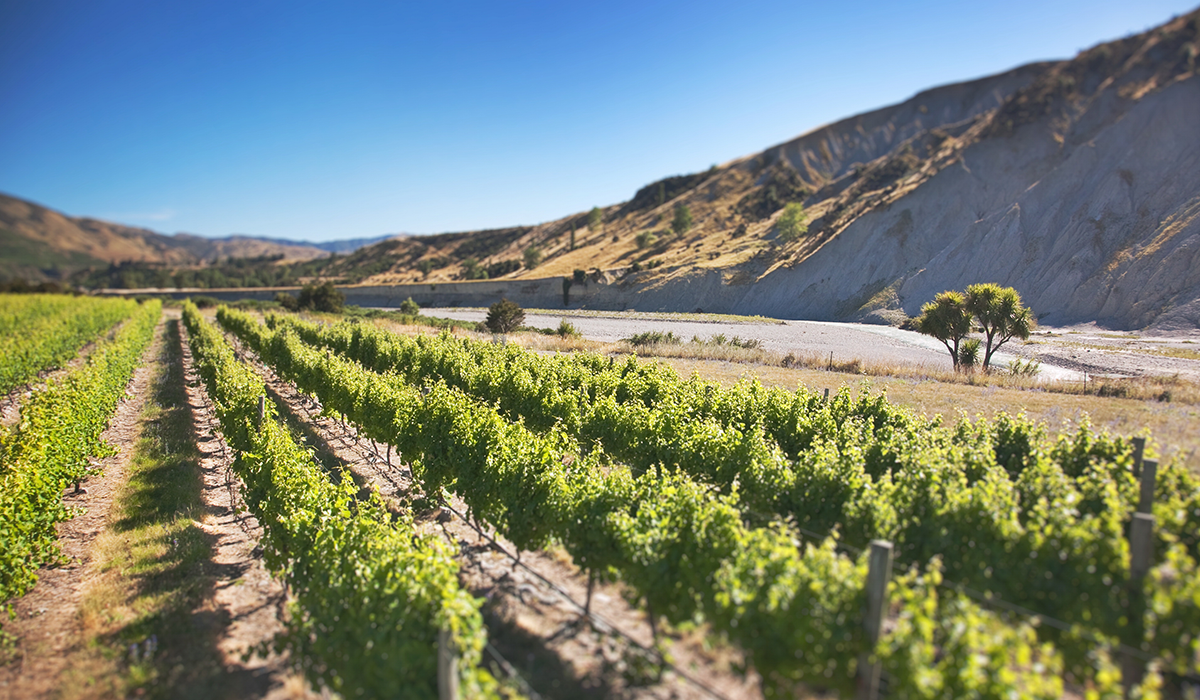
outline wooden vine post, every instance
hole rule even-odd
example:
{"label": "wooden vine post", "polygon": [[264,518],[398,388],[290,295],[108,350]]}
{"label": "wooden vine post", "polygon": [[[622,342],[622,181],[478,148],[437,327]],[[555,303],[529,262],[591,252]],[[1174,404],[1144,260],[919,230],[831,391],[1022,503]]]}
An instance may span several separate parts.
{"label": "wooden vine post", "polygon": [[258,421],[257,426],[260,431],[262,429],[265,421],[265,395],[260,395],[258,398]]}
{"label": "wooden vine post", "polygon": [[887,589],[892,574],[893,560],[893,544],[883,540],[875,540],[871,543],[869,559],[869,569],[866,588],[867,596],[867,607],[864,623],[868,648],[861,653],[858,662],[858,700],[875,700],[879,699],[882,666],[878,659],[873,658],[874,649],[882,633],[883,621],[887,611]]}
{"label": "wooden vine post", "polygon": [[[1128,589],[1129,601],[1127,611],[1128,621],[1127,632],[1124,636],[1124,644],[1134,650],[1140,649],[1145,635],[1144,618],[1146,604],[1143,587],[1143,583],[1152,566],[1154,519],[1152,513],[1157,467],[1157,460],[1144,460],[1141,465],[1139,502],[1130,527],[1130,571]],[[1145,660],[1127,650],[1122,657],[1122,680],[1126,697],[1132,697],[1134,688],[1143,680],[1145,669]],[[1139,455],[1135,454],[1135,466]]]}
{"label": "wooden vine post", "polygon": [[438,638],[437,674],[439,700],[459,700],[458,652],[454,645],[451,633],[447,628],[439,629]]}
{"label": "wooden vine post", "polygon": [[1134,447],[1132,473],[1135,478],[1140,476],[1144,455],[1145,441],[1145,437],[1133,437],[1131,441]]}

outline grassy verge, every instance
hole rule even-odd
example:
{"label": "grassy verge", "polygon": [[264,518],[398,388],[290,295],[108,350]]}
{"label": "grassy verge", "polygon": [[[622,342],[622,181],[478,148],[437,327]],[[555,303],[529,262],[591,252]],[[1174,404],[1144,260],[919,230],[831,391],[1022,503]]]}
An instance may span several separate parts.
{"label": "grassy verge", "polygon": [[205,516],[201,495],[200,459],[191,410],[185,392],[178,321],[169,321],[152,386],[153,392],[141,418],[138,437],[128,469],[128,480],[115,503],[109,527],[94,543],[98,574],[85,593],[79,609],[83,643],[76,646],[60,684],[59,695],[65,698],[143,696],[169,698],[230,696],[230,679],[225,673],[215,640],[227,622],[203,606],[214,591],[213,539],[195,522]]}

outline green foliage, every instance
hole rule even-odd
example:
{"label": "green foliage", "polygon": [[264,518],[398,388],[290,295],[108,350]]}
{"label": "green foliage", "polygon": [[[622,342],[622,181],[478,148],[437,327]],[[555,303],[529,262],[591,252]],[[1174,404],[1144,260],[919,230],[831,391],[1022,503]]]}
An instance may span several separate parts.
{"label": "green foliage", "polygon": [[735,347],[745,349],[759,349],[764,345],[762,340],[749,338],[743,339],[738,336],[727,337],[724,333],[717,333],[705,341],[698,336],[693,336],[692,343],[701,345],[716,346]]}
{"label": "green foliage", "polygon": [[981,341],[976,338],[968,338],[962,342],[958,350],[958,368],[970,371],[979,365],[980,359],[980,351]]}
{"label": "green foliage", "polygon": [[277,292],[274,301],[286,310],[294,312],[300,310],[299,300],[295,297],[285,292]]}
{"label": "green foliage", "polygon": [[[1081,583],[1061,575],[1080,562],[1105,569],[1120,562],[1072,545],[1064,563],[1048,555],[1063,549],[1062,534],[1041,521],[1021,531],[1011,493],[998,488],[1007,474],[980,461],[984,434],[965,427],[957,433],[921,423],[872,395],[853,400],[846,391],[827,402],[812,392],[783,392],[746,384],[730,392],[697,382],[683,382],[659,366],[612,362],[596,356],[544,357],[517,348],[445,337],[406,338],[356,324],[328,327],[275,317],[273,332],[246,317],[225,312],[221,322],[257,349],[264,361],[375,440],[393,445],[414,467],[414,476],[427,494],[453,488],[477,516],[525,551],[560,541],[578,565],[603,577],[616,576],[658,616],[674,624],[704,619],[716,634],[737,644],[761,676],[767,697],[792,696],[797,682],[850,693],[859,654],[879,653],[897,698],[973,694],[979,697],[1054,696],[1061,691],[1057,673],[1068,662],[1027,627],[1013,627],[950,591],[936,591],[937,561],[893,579],[892,600],[908,601],[901,624],[873,650],[866,648],[861,622],[867,559],[837,553],[837,537],[806,543],[779,520],[753,525],[762,509],[804,494],[788,515],[804,528],[843,526],[853,544],[879,535],[896,541],[901,562],[928,561],[940,548],[966,560],[956,574],[1005,598],[1027,586],[1045,592],[1048,569],[1063,594]],[[1127,444],[1089,437],[1063,448],[1073,455],[1127,454]],[[793,446],[807,439],[807,453],[792,462],[762,442],[769,436]],[[1069,668],[1106,692],[1112,682],[1086,673],[1088,666]],[[1112,603],[1105,594],[1083,608],[1103,612]],[[609,432],[593,432],[628,411],[635,422],[614,421]],[[1035,509],[1037,514],[1059,514],[1061,501]],[[1012,570],[983,572],[1000,558]],[[306,338],[327,342],[325,350],[309,346]],[[1122,541],[1118,518],[1118,527],[1104,536]],[[1027,538],[1041,543],[1029,554]],[[1113,511],[1114,502],[1089,514]],[[1105,590],[1098,580],[1090,595]]]}
{"label": "green foliage", "polygon": [[298,296],[297,305],[299,309],[307,309],[330,313],[341,313],[344,307],[345,295],[337,289],[332,282],[326,282],[320,285],[308,284],[303,286]]}
{"label": "green foliage", "polygon": [[587,218],[587,224],[589,229],[592,233],[596,233],[601,230],[603,223],[603,211],[598,207],[593,207],[589,212]]}
{"label": "green foliage", "polygon": [[674,210],[674,216],[671,225],[672,232],[677,236],[684,234],[692,228],[693,224],[693,218],[689,207],[683,203],[678,203]]}
{"label": "green foliage", "polygon": [[645,231],[638,234],[635,238],[635,243],[638,249],[645,249],[653,246],[657,243],[658,238],[653,231]]}
{"label": "green foliage", "polygon": [[[34,584],[38,567],[56,562],[59,557],[57,524],[76,515],[62,503],[62,490],[96,472],[89,460],[113,454],[101,437],[150,341],[161,311],[161,302],[151,300],[142,305],[116,306],[122,315],[130,317],[111,339],[100,341],[85,364],[35,392],[21,407],[20,420],[13,426],[0,432],[0,604],[25,593]],[[82,303],[72,300],[85,313],[95,314],[100,320],[93,325],[107,327],[113,307],[103,303]],[[0,324],[13,318],[6,314],[0,317]]]}
{"label": "green foliage", "polygon": [[[752,551],[752,537],[778,518],[817,534],[836,529],[850,546],[865,547],[874,538],[890,539],[902,564],[942,561],[947,581],[1065,620],[1077,630],[1011,628],[952,594],[933,596],[929,584],[910,579],[900,585],[922,588],[910,599],[898,588],[894,599],[912,600],[903,643],[896,643],[889,673],[920,685],[926,668],[939,668],[935,687],[1018,683],[1041,688],[1039,679],[1014,680],[1037,664],[1069,673],[1102,689],[1114,683],[1103,649],[1125,631],[1123,601],[1129,576],[1125,528],[1138,500],[1138,486],[1129,469],[1132,444],[1082,426],[1076,431],[1048,439],[1045,427],[1005,416],[947,427],[894,406],[878,395],[841,392],[827,401],[815,392],[768,389],[749,381],[727,389],[694,378],[685,382],[664,366],[580,354],[547,358],[518,348],[448,338],[406,338],[368,327],[325,327],[288,320],[287,330],[409,386],[445,385],[474,422],[483,414],[528,428],[516,442],[539,439],[554,456],[546,463],[580,465],[563,478],[553,469],[538,478],[568,480],[561,498],[587,504],[564,515],[549,505],[537,512],[583,566],[638,581],[639,595],[654,595],[656,613],[672,618],[700,608],[709,621],[731,614],[704,597],[715,594],[739,602],[739,628],[761,635],[753,640],[729,636],[747,648],[757,670],[783,684],[854,647],[852,616],[843,616],[845,597],[788,599],[795,546],[774,543]],[[1161,657],[1182,668],[1197,651],[1195,594],[1200,573],[1200,481],[1179,464],[1161,465],[1156,498],[1156,551],[1168,552],[1169,566],[1147,582],[1146,638]],[[745,566],[709,594],[688,575],[671,581],[652,575],[653,562],[667,572],[733,551],[720,566]],[[669,511],[665,494],[654,510],[639,511],[635,495],[644,483],[673,498],[692,492],[688,481],[707,485],[716,496],[693,517],[688,509]],[[459,465],[437,473],[436,481],[485,499],[490,480],[511,478]],[[724,508],[733,507],[749,527],[736,533],[731,551],[725,534],[703,533],[706,555],[688,543],[696,522],[722,522]],[[786,631],[796,620],[782,610],[809,610],[822,624],[806,633],[830,642],[817,651]],[[613,464],[603,483],[571,481],[592,472],[591,458]],[[633,549],[621,549],[606,537],[616,522]],[[939,667],[919,650],[957,650]],[[492,464],[493,451],[478,449],[471,458]],[[854,587],[849,574],[823,585]],[[904,697],[930,696],[907,685]],[[364,422],[383,407],[361,409]],[[797,664],[796,650],[814,657]],[[643,526],[631,515],[641,512],[648,518]],[[760,585],[763,598],[746,600]],[[393,381],[380,374],[369,382]]]}
{"label": "green foliage", "polygon": [[464,279],[469,280],[475,280],[488,279],[488,274],[485,268],[481,266],[478,260],[474,257],[469,257],[462,261],[461,266],[463,270]]}
{"label": "green foliage", "polygon": [[1034,359],[1023,360],[1022,358],[1015,358],[1009,362],[1007,369],[1011,375],[1016,376],[1033,377],[1040,373],[1041,368],[1041,364],[1038,360]]}
{"label": "green foliage", "polygon": [[509,333],[517,329],[524,323],[525,315],[524,310],[515,302],[503,298],[489,307],[488,314],[485,321],[486,326],[491,332],[500,334]]}
{"label": "green foliage", "polygon": [[672,332],[651,331],[641,332],[623,340],[638,348],[639,347],[651,345],[673,345],[682,344],[683,340]]}
{"label": "green foliage", "polygon": [[576,338],[581,337],[581,332],[571,323],[565,319],[561,319],[559,325],[554,331],[555,334],[563,338]]}
{"label": "green foliage", "polygon": [[80,297],[57,295],[2,295],[0,299],[0,396],[36,377],[40,371],[57,368],[76,356],[82,347],[122,320],[130,316],[138,307],[137,303],[128,299]]}
{"label": "green foliage", "polygon": [[532,270],[540,264],[543,258],[543,254],[540,248],[533,246],[525,248],[524,255],[524,262],[526,269]]}
{"label": "green foliage", "polygon": [[966,306],[966,299],[960,292],[947,291],[938,294],[933,301],[922,306],[921,313],[914,323],[920,333],[931,336],[942,342],[950,353],[954,367],[958,370],[960,359],[959,344],[971,331],[971,315]]}
{"label": "green foliage", "polygon": [[574,269],[572,280],[573,284],[587,284],[587,274],[585,270],[579,269]]}
{"label": "green foliage", "polygon": [[789,202],[801,200],[808,196],[809,190],[797,171],[785,162],[781,162],[769,167],[760,178],[761,185],[744,196],[736,206],[735,211],[753,221],[758,221],[768,218]]}
{"label": "green foliage", "polygon": [[[183,311],[197,368],[216,407],[223,434],[238,455],[233,468],[245,484],[246,504],[264,527],[264,559],[270,569],[285,579],[293,602],[284,633],[275,640],[276,652],[289,651],[315,688],[323,684],[347,698],[437,697],[437,630],[448,629],[461,655],[464,692],[469,697],[495,697],[495,680],[477,667],[486,638],[478,602],[458,586],[458,567],[448,546],[435,534],[418,534],[409,512],[393,517],[375,492],[360,500],[352,478],[331,481],[306,449],[295,443],[286,427],[278,421],[272,401],[266,401],[266,420],[258,421],[258,402],[265,392],[263,380],[235,358],[223,336],[187,304]],[[247,315],[221,308],[217,316],[262,354],[270,337]],[[336,379],[323,375],[326,387],[341,392],[353,390],[354,377],[343,371]],[[380,413],[373,424],[393,420]],[[316,368],[309,366],[307,376],[317,377]],[[321,365],[320,356],[308,358]]]}
{"label": "green foliage", "polygon": [[779,240],[786,243],[797,240],[806,234],[808,230],[807,215],[801,203],[793,202],[786,205],[776,224]]}
{"label": "green foliage", "polygon": [[412,316],[416,316],[420,315],[420,307],[410,296],[399,305],[399,312],[404,315]]}
{"label": "green foliage", "polygon": [[993,283],[969,285],[966,290],[966,308],[974,317],[985,337],[986,342],[983,363],[984,370],[988,369],[994,352],[1013,337],[1027,340],[1036,323],[1031,310],[1023,306],[1019,295],[1014,288],[1001,287]]}

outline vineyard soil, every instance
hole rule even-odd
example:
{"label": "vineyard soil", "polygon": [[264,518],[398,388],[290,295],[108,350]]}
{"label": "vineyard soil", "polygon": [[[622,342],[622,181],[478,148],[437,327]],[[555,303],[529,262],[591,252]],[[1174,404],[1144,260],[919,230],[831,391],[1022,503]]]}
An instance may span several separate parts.
{"label": "vineyard soil", "polygon": [[[17,618],[4,628],[19,638],[16,660],[0,668],[0,698],[79,697],[97,696],[315,698],[303,679],[287,668],[284,659],[242,654],[270,639],[279,629],[284,596],[279,583],[267,574],[257,548],[258,528],[252,516],[238,510],[237,482],[226,477],[232,456],[215,433],[202,385],[188,372],[177,319],[163,321],[104,437],[119,453],[101,462],[102,473],[88,479],[79,495],[67,490],[65,502],[82,509],[81,515],[58,526],[67,566],[43,568],[32,592],[12,602]],[[195,568],[172,574],[171,560],[192,541],[200,545]],[[132,662],[129,641],[144,649],[150,633],[160,649],[144,664]],[[180,497],[195,504],[185,513],[153,513]],[[160,542],[167,532],[174,536],[174,544]],[[185,531],[171,530],[181,522]]]}

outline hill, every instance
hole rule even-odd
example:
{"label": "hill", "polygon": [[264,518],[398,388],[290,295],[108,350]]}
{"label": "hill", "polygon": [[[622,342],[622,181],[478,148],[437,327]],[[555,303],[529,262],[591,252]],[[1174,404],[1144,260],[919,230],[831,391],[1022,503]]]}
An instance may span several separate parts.
{"label": "hill", "polygon": [[114,264],[131,263],[172,267],[204,266],[220,259],[270,258],[285,261],[311,260],[328,255],[326,251],[308,244],[276,241],[245,236],[210,238],[181,233],[170,236],[146,229],[127,226],[91,218],[71,217],[31,202],[0,194],[0,244],[5,252],[0,258],[0,278],[60,279],[90,268],[106,269]]}
{"label": "hill", "polygon": [[[584,212],[534,226],[391,240],[329,262],[320,273],[350,282],[387,283],[494,277],[520,278],[568,275],[581,268],[635,293],[637,309],[732,311],[790,318],[899,322],[941,290],[986,280],[1016,287],[1047,324],[1095,321],[1116,328],[1194,329],[1200,317],[1200,143],[1197,11],[1150,31],[1093,47],[1070,60],[1030,64],[994,76],[931,89],[899,104],[846,119],[705,172],[671,177],[642,187],[629,201],[602,208],[602,223],[591,230]],[[783,206],[802,201],[811,219],[807,234],[794,242],[779,242],[774,226]],[[677,205],[688,206],[695,224],[681,236],[669,229]],[[523,265],[523,252],[539,248],[543,262],[531,270]]]}

